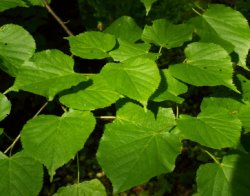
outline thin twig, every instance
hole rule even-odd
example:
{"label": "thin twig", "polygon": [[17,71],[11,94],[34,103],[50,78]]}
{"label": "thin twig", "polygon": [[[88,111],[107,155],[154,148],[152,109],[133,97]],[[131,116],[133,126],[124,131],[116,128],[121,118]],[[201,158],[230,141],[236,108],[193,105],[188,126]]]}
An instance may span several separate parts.
{"label": "thin twig", "polygon": [[77,182],[79,185],[80,181],[80,168],[79,157],[79,153],[76,154],[77,164]]}
{"label": "thin twig", "polygon": [[114,116],[96,116],[97,119],[107,120],[111,120],[117,118]]}
{"label": "thin twig", "polygon": [[[5,155],[8,151],[11,151],[20,138],[22,136],[19,134],[12,143],[4,152]],[[32,119],[38,116],[45,107],[47,106],[48,102],[46,102],[37,112],[32,118]]]}
{"label": "thin twig", "polygon": [[49,4],[47,0],[43,0],[44,5],[47,10],[54,18],[61,26],[69,36],[74,36],[74,35],[65,24],[61,19],[52,9]]}

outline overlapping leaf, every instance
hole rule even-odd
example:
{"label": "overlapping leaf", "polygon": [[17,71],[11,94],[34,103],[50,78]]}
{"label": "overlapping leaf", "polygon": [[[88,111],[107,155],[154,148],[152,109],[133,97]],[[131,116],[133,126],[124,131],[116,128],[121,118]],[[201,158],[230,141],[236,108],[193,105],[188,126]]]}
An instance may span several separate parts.
{"label": "overlapping leaf", "polygon": [[66,39],[69,40],[70,47],[71,53],[82,58],[89,59],[103,59],[109,57],[108,52],[109,51],[115,47],[116,41],[115,37],[112,35],[101,32],[97,32],[91,31],[83,33],[82,33],[76,36],[67,37]]}
{"label": "overlapping leaf", "polygon": [[250,195],[250,183],[248,175],[247,175],[250,171],[250,159],[248,155],[231,155],[229,156],[225,156],[221,164],[210,163],[201,166],[198,170],[197,176],[197,180],[198,192],[203,196],[219,196],[226,195],[230,196],[237,195]]}
{"label": "overlapping leaf", "polygon": [[187,24],[183,24],[177,25],[171,24],[171,23],[164,19],[159,19],[154,21],[152,26],[148,26],[146,25],[143,31],[142,38],[145,42],[152,43],[159,46],[168,48],[173,48],[177,47],[182,46],[183,43],[192,39],[192,37],[193,27]]}
{"label": "overlapping leaf", "polygon": [[246,68],[246,57],[250,48],[250,31],[248,23],[244,16],[239,12],[223,5],[210,5],[209,10],[205,11],[203,15],[193,20],[193,24],[195,25],[197,34],[200,36],[202,41],[211,42],[218,44],[224,47],[228,51],[234,50],[239,56],[239,64],[245,68]]}
{"label": "overlapping leaf", "polygon": [[22,64],[32,56],[36,48],[34,39],[33,38],[23,27],[17,25],[11,24],[7,24],[0,27],[0,69],[1,69],[12,76],[16,76],[20,68],[22,68]]}
{"label": "overlapping leaf", "polygon": [[189,44],[187,48],[185,49],[185,53],[187,58],[185,62],[181,64],[172,65],[169,69],[172,76],[176,77],[178,79],[190,84],[197,86],[210,86],[223,85],[237,92],[239,92],[235,86],[232,81],[233,69],[230,57],[226,51],[220,46],[212,43],[198,43]]}
{"label": "overlapping leaf", "polygon": [[11,104],[9,100],[8,100],[6,96],[1,93],[0,94],[0,121],[4,119],[10,112],[11,108]]}
{"label": "overlapping leaf", "polygon": [[134,42],[140,39],[141,38],[142,30],[135,22],[134,19],[128,16],[122,16],[114,21],[110,26],[106,28],[104,32],[107,33],[114,35],[117,38],[130,42]]}
{"label": "overlapping leaf", "polygon": [[0,191],[1,195],[8,196],[27,196],[38,195],[42,187],[43,181],[43,169],[42,164],[34,160],[28,156],[24,152],[20,152],[9,158],[5,156],[0,155],[0,174],[1,172],[0,179]]}
{"label": "overlapping leaf", "polygon": [[245,77],[242,75],[238,74],[237,77],[237,78],[240,82],[240,86],[242,91],[242,94],[244,101],[250,101],[250,80]]}
{"label": "overlapping leaf", "polygon": [[145,105],[147,104],[148,99],[158,87],[160,80],[160,75],[156,63],[152,60],[145,58],[133,58],[128,60],[121,63],[109,63],[105,65],[100,74],[108,81],[109,85],[115,89],[122,94],[138,101]]}
{"label": "overlapping leaf", "polygon": [[154,101],[159,102],[168,100],[173,101],[178,103],[182,103],[184,99],[180,97],[177,96],[184,93],[188,90],[186,85],[175,78],[169,73],[169,70],[165,69],[161,71],[161,82],[158,88],[154,94],[152,95],[150,99]]}
{"label": "overlapping leaf", "polygon": [[71,94],[68,94],[65,95],[60,98],[60,102],[69,107],[74,109],[85,110],[93,110],[98,108],[102,108],[110,105],[119,99],[119,94],[110,87],[105,79],[103,79],[101,75],[97,75],[93,77],[90,78],[92,79],[87,82],[83,83],[83,84],[80,89],[79,89],[74,92],[73,90]]}
{"label": "overlapping leaf", "polygon": [[160,108],[157,115],[156,120],[153,113],[150,111],[145,112],[143,108],[130,102],[118,110],[116,119],[113,123],[106,126],[104,134],[101,140],[97,155],[98,160],[104,171],[111,180],[115,192],[123,191],[139,184],[144,183],[152,177],[164,173],[172,171],[175,165],[175,160],[181,149],[181,144],[178,138],[169,131],[175,127],[175,118],[171,109],[166,109]]}
{"label": "overlapping leaf", "polygon": [[241,129],[241,124],[240,120],[231,114],[224,108],[219,108],[210,106],[212,107],[207,107],[201,111],[201,112],[197,117],[193,117],[186,115],[180,115],[177,125],[180,130],[182,135],[186,138],[199,143],[208,147],[214,148],[218,149],[228,147],[236,147],[240,141]]}
{"label": "overlapping leaf", "polygon": [[107,195],[104,187],[100,181],[96,179],[93,180],[87,181],[86,181],[76,184],[60,188],[57,193],[52,196],[55,196],[93,196],[105,196]]}
{"label": "overlapping leaf", "polygon": [[156,60],[159,54],[157,53],[153,53],[149,52],[151,45],[146,43],[132,43],[119,39],[119,48],[110,52],[110,56],[116,61],[124,61],[130,58],[139,57],[149,58],[155,60]]}
{"label": "overlapping leaf", "polygon": [[88,137],[93,130],[95,125],[95,119],[90,112],[71,111],[64,114],[60,117],[51,115],[41,115],[33,119],[29,120],[27,124],[23,128],[21,132],[21,138],[22,144],[25,150],[30,156],[44,164],[47,168],[52,179],[56,169],[66,163],[75,156],[75,155],[83,146]]}
{"label": "overlapping leaf", "polygon": [[146,14],[147,16],[149,12],[153,3],[157,1],[155,0],[140,0],[144,5],[146,10]]}
{"label": "overlapping leaf", "polygon": [[14,90],[23,90],[27,91],[47,97],[51,101],[55,95],[61,91],[88,79],[86,77],[73,71],[73,63],[74,65],[73,59],[65,54],[58,50],[47,50],[35,54],[32,58],[30,62],[26,62],[22,69],[20,71],[18,75],[12,88]]}

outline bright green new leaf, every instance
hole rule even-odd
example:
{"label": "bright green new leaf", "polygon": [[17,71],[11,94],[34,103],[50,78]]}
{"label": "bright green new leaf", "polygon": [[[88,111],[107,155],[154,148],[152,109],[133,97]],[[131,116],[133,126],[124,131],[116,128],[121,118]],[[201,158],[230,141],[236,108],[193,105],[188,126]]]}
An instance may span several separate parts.
{"label": "bright green new leaf", "polygon": [[3,133],[4,129],[2,128],[0,128],[0,137]]}
{"label": "bright green new leaf", "polygon": [[90,112],[75,111],[71,111],[63,114],[61,117],[50,115],[41,115],[33,119],[29,120],[27,124],[23,128],[21,132],[21,140],[23,147],[28,154],[35,159],[38,160],[46,166],[52,179],[53,175],[55,174],[55,170],[72,159],[79,150],[82,149],[85,142],[90,134],[93,130],[95,126],[95,119]]}
{"label": "bright green new leaf", "polygon": [[43,169],[42,164],[34,160],[23,152],[20,152],[9,158],[5,156],[0,156],[0,191],[1,195],[6,196],[29,196],[38,195],[42,187],[43,181]]}
{"label": "bright green new leaf", "polygon": [[175,127],[175,118],[171,109],[166,109],[160,108],[157,115],[156,120],[154,114],[150,111],[146,111],[141,107],[131,103],[129,103],[118,110],[116,119],[113,123],[106,126],[104,134],[101,140],[97,154],[98,161],[105,172],[111,181],[115,192],[125,191],[134,186],[144,183],[154,176],[172,171],[175,165],[175,160],[181,149],[181,141],[175,136],[169,132]]}
{"label": "bright green new leaf", "polygon": [[188,91],[187,85],[181,82],[172,76],[167,69],[163,69],[161,73],[161,82],[158,88],[154,94],[152,95],[150,99],[157,102],[160,102],[168,100],[171,101],[178,103],[181,103],[185,100],[182,98],[177,96],[184,93]]}
{"label": "bright green new leaf", "polygon": [[197,184],[198,192],[203,196],[221,196],[228,195],[226,196],[245,195],[250,195],[250,185],[249,176],[247,175],[250,171],[250,157],[247,155],[232,155],[228,156],[225,156],[221,164],[211,163],[203,165],[198,169],[197,178]]}
{"label": "bright green new leaf", "polygon": [[73,71],[73,66],[74,62],[72,58],[62,52],[58,50],[47,50],[35,54],[32,58],[30,62],[26,62],[22,69],[20,71],[18,75],[12,88],[14,90],[23,90],[27,91],[44,96],[51,100],[53,99],[55,95],[61,91],[88,79],[84,76]]}
{"label": "bright green new leaf", "polygon": [[232,46],[234,47],[234,51],[239,55],[239,59],[238,63],[246,69],[246,57],[250,48],[250,31],[248,23],[244,16],[239,12],[223,5],[210,5],[208,10],[201,16],[193,21],[196,28],[196,33],[200,36],[202,41],[211,42],[218,44],[225,48],[228,51],[232,51]]}
{"label": "bright green new leaf", "polygon": [[144,5],[144,6],[146,10],[146,14],[147,16],[149,12],[153,3],[157,1],[158,0],[140,0]]}
{"label": "bright green new leaf", "polygon": [[108,33],[113,35],[117,38],[130,42],[134,42],[140,39],[141,38],[142,30],[135,22],[133,18],[129,16],[122,16],[114,21],[111,25],[104,30],[105,33]]}
{"label": "bright green new leaf", "polygon": [[92,196],[105,196],[107,195],[105,189],[103,185],[99,180],[95,179],[88,181],[84,181],[84,182],[59,188],[58,192],[52,196],[54,196]]}
{"label": "bright green new leaf", "polygon": [[250,101],[250,80],[243,76],[244,75],[237,74],[237,78],[240,82],[240,86],[242,91],[242,94],[244,101]]}
{"label": "bright green new leaf", "polygon": [[20,26],[12,24],[8,24],[1,27],[0,28],[0,69],[1,69],[12,76],[16,76],[20,68],[21,69],[22,68],[22,64],[32,56],[36,48],[34,39],[33,38],[27,31]]}
{"label": "bright green new leaf", "polygon": [[191,25],[185,24],[175,25],[171,23],[164,19],[159,19],[154,21],[152,26],[148,26],[146,25],[143,31],[142,38],[145,42],[152,43],[159,46],[169,48],[167,49],[178,47],[183,45],[183,43],[192,39],[193,28]]}
{"label": "bright green new leaf", "polygon": [[241,129],[241,124],[240,120],[231,114],[224,108],[219,108],[210,106],[212,107],[207,107],[201,111],[201,112],[197,117],[193,117],[186,115],[181,115],[177,122],[177,126],[181,132],[181,133],[185,139],[189,139],[196,142],[200,143],[202,145],[213,148],[218,149],[229,147],[236,147],[240,141]]}
{"label": "bright green new leaf", "polygon": [[153,60],[156,60],[159,55],[158,53],[153,53],[149,52],[151,45],[146,43],[132,43],[119,39],[119,48],[110,52],[109,55],[116,61],[124,61],[130,58],[139,57],[149,58]]}
{"label": "bright green new leaf", "polygon": [[145,105],[147,104],[148,99],[158,87],[160,80],[160,76],[159,71],[156,64],[153,60],[145,58],[133,58],[123,62],[124,63],[109,63],[104,66],[101,73],[108,82],[110,86],[117,90],[118,92],[122,94],[138,101]]}
{"label": "bright green new leaf", "polygon": [[10,112],[11,108],[11,104],[10,102],[4,94],[0,93],[0,121],[4,119]]}
{"label": "bright green new leaf", "polygon": [[226,51],[220,46],[212,43],[200,43],[199,42],[195,43],[189,44],[185,50],[185,53],[187,58],[185,62],[181,64],[171,65],[169,69],[171,75],[178,79],[190,84],[197,86],[210,86],[223,85],[237,92],[239,92],[233,83],[232,78],[233,73],[233,69],[230,57]]}
{"label": "bright green new leaf", "polygon": [[115,47],[116,41],[115,37],[112,35],[101,32],[98,32],[90,31],[88,32],[82,33],[76,36],[67,37],[66,39],[69,40],[70,48],[72,54],[85,59],[103,59],[109,57],[108,52],[109,51]]}
{"label": "bright green new leaf", "polygon": [[92,79],[82,84],[82,86],[78,89],[72,91],[72,93],[64,95],[65,96],[60,97],[60,102],[65,105],[69,107],[74,109],[85,110],[93,110],[99,108],[103,108],[108,106],[115,102],[119,99],[119,94],[110,87],[105,79],[103,79],[101,75],[97,75],[93,77],[90,78]]}

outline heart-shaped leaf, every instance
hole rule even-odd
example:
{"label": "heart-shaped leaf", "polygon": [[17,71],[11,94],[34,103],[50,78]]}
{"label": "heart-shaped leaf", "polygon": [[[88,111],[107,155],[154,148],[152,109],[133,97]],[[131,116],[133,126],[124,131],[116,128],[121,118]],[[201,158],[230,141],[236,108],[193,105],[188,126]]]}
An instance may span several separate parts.
{"label": "heart-shaped leaf", "polygon": [[189,44],[187,48],[185,49],[185,53],[187,58],[185,62],[181,64],[171,65],[169,69],[171,75],[178,79],[190,84],[197,86],[210,86],[223,85],[237,92],[239,92],[233,83],[232,78],[233,73],[233,69],[230,57],[226,51],[220,46],[212,43],[199,43],[195,43]]}
{"label": "heart-shaped leaf", "polygon": [[110,179],[112,183],[115,192],[120,192],[128,189],[134,186],[144,183],[154,176],[164,173],[172,171],[175,165],[175,160],[181,149],[181,144],[179,139],[174,135],[169,132],[175,127],[175,118],[171,109],[159,109],[156,120],[153,113],[150,111],[145,112],[143,108],[137,105],[129,103],[118,110],[116,119],[113,123],[106,126],[104,134],[101,140],[97,155],[98,160],[104,171]]}
{"label": "heart-shaped leaf", "polygon": [[153,60],[145,58],[133,58],[128,60],[121,63],[109,63],[105,65],[101,72],[101,74],[108,82],[110,86],[114,87],[118,92],[122,94],[138,101],[145,105],[147,104],[148,99],[158,87],[160,80],[160,76],[159,71],[156,64]]}
{"label": "heart-shaped leaf", "polygon": [[66,163],[75,156],[75,155],[83,146],[88,137],[93,130],[95,126],[95,119],[90,112],[74,111],[69,112],[65,113],[61,117],[50,115],[41,115],[33,119],[29,120],[27,124],[23,128],[21,132],[21,138],[22,144],[25,150],[30,156],[44,164],[47,168],[52,179],[56,169]]}
{"label": "heart-shaped leaf", "polygon": [[11,108],[11,104],[7,97],[1,93],[0,94],[0,121],[4,119],[10,112]]}
{"label": "heart-shaped leaf", "polygon": [[87,181],[86,181],[72,185],[60,188],[57,193],[52,196],[55,196],[93,196],[105,196],[107,195],[104,187],[100,181],[96,179],[93,180]]}
{"label": "heart-shaped leaf", "polygon": [[168,48],[168,49],[177,47],[182,46],[183,43],[192,39],[193,26],[186,24],[175,25],[173,24],[164,19],[159,19],[154,21],[152,26],[148,26],[146,25],[143,31],[142,38],[145,42],[152,43],[159,46]]}
{"label": "heart-shaped leaf", "polygon": [[17,25],[12,24],[8,24],[1,27],[0,28],[0,69],[1,69],[12,76],[16,76],[20,68],[22,68],[22,64],[31,57],[34,53],[36,46],[35,47],[35,42],[32,36],[22,27]]}
{"label": "heart-shaped leaf", "polygon": [[114,48],[114,47],[116,43],[115,37],[112,35],[101,32],[98,32],[91,31],[83,33],[82,33],[76,36],[67,37],[66,39],[69,40],[70,48],[71,52],[75,55],[82,58],[89,59],[103,59],[109,57],[108,52],[109,51]]}
{"label": "heart-shaped leaf", "polygon": [[196,33],[200,36],[202,41],[211,42],[218,44],[225,48],[228,51],[232,51],[232,48],[237,53],[239,57],[238,63],[243,67],[247,69],[246,64],[246,59],[248,52],[250,48],[250,31],[248,23],[245,17],[239,12],[223,5],[210,5],[208,10],[201,16],[192,21],[196,28]]}
{"label": "heart-shaped leaf", "polygon": [[200,166],[197,173],[197,182],[198,192],[203,196],[212,196],[233,195],[250,195],[250,183],[249,178],[247,174],[250,172],[250,157],[247,155],[230,155],[224,157],[222,163],[219,164],[211,163]]}
{"label": "heart-shaped leaf", "polygon": [[58,50],[47,50],[35,54],[32,58],[30,62],[26,62],[22,69],[20,71],[18,75],[12,88],[14,90],[19,90],[19,89],[27,91],[44,96],[51,100],[53,99],[55,95],[61,91],[88,79],[88,78],[84,76],[73,71],[73,66],[74,62],[72,58],[62,52]]}
{"label": "heart-shaped leaf", "polygon": [[236,147],[240,141],[241,129],[241,123],[239,119],[232,115],[229,111],[224,108],[219,108],[210,106],[202,110],[202,111],[197,117],[193,117],[186,115],[181,115],[177,122],[177,126],[181,132],[181,133],[185,139],[189,139],[193,141],[197,142],[208,147],[219,149],[229,147]]}
{"label": "heart-shaped leaf", "polygon": [[140,39],[141,38],[142,30],[135,22],[133,18],[128,16],[122,16],[114,21],[110,26],[106,28],[104,32],[107,33],[114,35],[117,38],[130,42],[134,42]]}
{"label": "heart-shaped leaf", "polygon": [[1,172],[0,179],[0,191],[1,195],[8,196],[19,196],[38,195],[42,187],[43,181],[43,169],[42,164],[34,160],[25,153],[24,152],[20,152],[9,158],[10,157],[0,155],[0,174]]}
{"label": "heart-shaped leaf", "polygon": [[119,94],[110,87],[105,79],[103,79],[101,75],[97,75],[93,77],[90,78],[92,79],[82,84],[79,88],[72,91],[72,94],[67,94],[63,96],[60,98],[60,102],[69,107],[74,109],[85,110],[94,110],[94,109],[106,107],[110,105],[119,99]]}

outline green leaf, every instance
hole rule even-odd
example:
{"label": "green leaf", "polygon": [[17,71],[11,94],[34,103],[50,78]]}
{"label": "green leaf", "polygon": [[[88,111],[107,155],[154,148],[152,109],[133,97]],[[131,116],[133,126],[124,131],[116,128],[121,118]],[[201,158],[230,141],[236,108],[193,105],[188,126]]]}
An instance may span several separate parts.
{"label": "green leaf", "polygon": [[187,85],[186,85],[173,77],[169,72],[169,70],[165,69],[161,71],[161,82],[158,88],[154,94],[152,95],[150,99],[157,102],[160,102],[168,100],[171,101],[178,103],[181,103],[185,100],[182,98],[177,96],[184,93],[188,91]]}
{"label": "green leaf", "polygon": [[134,42],[140,39],[141,38],[142,30],[135,22],[133,18],[129,16],[122,16],[114,21],[111,25],[104,30],[105,33],[108,33],[113,35],[117,38],[130,42]]}
{"label": "green leaf", "polygon": [[0,174],[1,172],[0,179],[0,191],[1,195],[8,196],[29,196],[38,195],[42,187],[43,181],[43,168],[41,164],[28,156],[23,152],[19,152],[13,156],[9,158],[10,157],[4,157],[0,158]]}
{"label": "green leaf", "polygon": [[104,32],[98,32],[90,31],[88,32],[82,33],[76,36],[67,37],[66,39],[69,40],[70,47],[70,51],[75,55],[82,58],[89,59],[103,59],[109,57],[108,52],[109,51],[114,48],[114,47],[116,43],[115,37],[113,35],[102,33]]}
{"label": "green leaf", "polygon": [[250,31],[248,23],[245,17],[239,12],[223,5],[210,5],[208,10],[199,18],[192,22],[196,28],[196,33],[200,36],[202,41],[211,42],[218,44],[225,48],[228,51],[232,50],[232,44],[235,52],[239,55],[239,63],[242,67],[246,68],[246,59],[250,45]]}
{"label": "green leaf", "polygon": [[3,159],[8,158],[5,154],[0,151],[0,160]]}
{"label": "green leaf", "polygon": [[250,102],[248,102],[244,105],[241,106],[243,107],[241,107],[239,112],[237,116],[241,121],[242,123],[243,128],[244,126],[245,132],[250,132]]}
{"label": "green leaf", "polygon": [[3,133],[4,129],[2,128],[0,128],[0,137]]}
{"label": "green leaf", "polygon": [[104,187],[100,181],[96,179],[93,180],[87,181],[86,181],[72,185],[71,185],[64,187],[59,188],[58,192],[52,196],[54,196],[92,196],[105,196],[107,195]]}
{"label": "green leaf", "polygon": [[35,54],[32,58],[30,62],[26,62],[22,69],[20,71],[18,75],[12,88],[14,90],[23,90],[47,97],[51,101],[55,95],[61,91],[88,79],[84,76],[73,71],[73,66],[74,62],[72,58],[66,55],[62,52],[58,50],[47,50]]}
{"label": "green leaf", "polygon": [[12,24],[8,24],[1,27],[0,28],[0,69],[1,69],[12,76],[16,76],[20,68],[22,68],[22,64],[31,57],[34,53],[36,46],[35,47],[35,42],[32,36],[22,27],[17,25]]}
{"label": "green leaf", "polygon": [[198,192],[203,196],[222,196],[226,195],[230,196],[237,195],[250,195],[250,183],[248,175],[247,175],[250,171],[250,159],[248,155],[231,155],[224,157],[222,163],[220,164],[211,163],[200,166],[198,170],[197,176],[197,180]]}
{"label": "green leaf", "polygon": [[233,69],[230,57],[226,51],[220,46],[212,43],[200,43],[198,42],[196,43],[189,44],[185,50],[185,53],[187,58],[185,62],[181,64],[171,65],[169,69],[172,76],[176,77],[178,79],[190,84],[197,86],[210,86],[223,85],[237,92],[239,92],[233,83],[232,78],[233,73]]}
{"label": "green leaf", "polygon": [[239,81],[240,81],[240,85],[242,93],[242,94],[244,101],[250,101],[250,80],[243,76],[244,75],[237,74],[237,76],[236,76]]}
{"label": "green leaf", "polygon": [[119,48],[110,52],[109,55],[116,61],[124,61],[130,58],[139,57],[149,58],[153,60],[156,60],[159,55],[158,53],[150,53],[149,50],[151,46],[150,44],[144,43],[132,43],[119,39]]}
{"label": "green leaf", "polygon": [[152,43],[159,46],[169,48],[167,49],[178,47],[183,45],[183,43],[192,39],[193,28],[191,25],[185,24],[175,25],[171,23],[164,19],[159,19],[154,21],[152,26],[150,26],[146,25],[143,31],[142,38],[145,42]]}
{"label": "green leaf", "polygon": [[108,82],[111,87],[115,88],[118,92],[122,94],[138,101],[145,105],[147,104],[148,99],[158,87],[160,80],[160,75],[156,63],[152,60],[145,58],[133,58],[123,62],[124,63],[109,63],[104,66],[101,73]]}
{"label": "green leaf", "polygon": [[153,3],[157,1],[158,0],[140,0],[144,5],[144,6],[146,10],[146,14],[147,16],[149,12]]}
{"label": "green leaf", "polygon": [[0,93],[0,121],[4,119],[10,112],[11,108],[11,104],[9,100],[8,99],[4,94]]}
{"label": "green leaf", "polygon": [[90,78],[92,79],[82,84],[81,88],[74,90],[71,94],[67,94],[61,97],[60,98],[60,102],[65,105],[69,107],[74,109],[85,110],[94,110],[94,109],[106,107],[117,101],[119,98],[119,94],[110,87],[105,79],[100,75],[96,75],[96,76]]}
{"label": "green leaf", "polygon": [[232,115],[231,115],[229,111],[223,108],[218,109],[217,107],[211,107],[207,107],[201,111],[201,112],[197,117],[193,117],[186,115],[181,115],[177,122],[177,126],[181,132],[181,133],[185,139],[189,139],[193,141],[197,142],[205,146],[217,149],[229,147],[236,147],[240,140],[241,130],[241,123],[239,119]]}
{"label": "green leaf", "polygon": [[180,152],[181,148],[181,144],[178,138],[169,132],[175,127],[175,118],[171,109],[159,108],[156,120],[153,113],[150,111],[145,112],[143,108],[137,105],[129,103],[118,110],[116,119],[113,123],[106,126],[104,134],[101,140],[97,154],[98,161],[105,172],[111,181],[115,192],[119,192],[127,190],[132,187],[146,182],[152,177],[163,173],[170,172],[174,169],[176,157]]}
{"label": "green leaf", "polygon": [[55,174],[55,170],[72,159],[75,155],[83,146],[88,137],[93,130],[95,126],[95,119],[90,112],[75,111],[71,111],[63,114],[61,117],[50,115],[41,115],[33,119],[29,120],[27,124],[23,128],[21,132],[21,141],[23,146],[25,150],[30,156],[44,164],[47,168],[52,179],[53,175]]}

